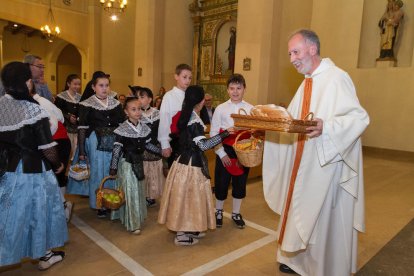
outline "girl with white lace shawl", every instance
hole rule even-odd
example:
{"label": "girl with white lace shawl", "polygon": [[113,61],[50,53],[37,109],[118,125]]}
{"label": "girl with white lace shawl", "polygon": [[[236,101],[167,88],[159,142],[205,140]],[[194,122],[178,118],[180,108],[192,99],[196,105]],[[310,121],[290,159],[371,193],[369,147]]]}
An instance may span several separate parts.
{"label": "girl with white lace shawl", "polygon": [[189,86],[186,91],[181,113],[178,123],[180,147],[180,155],[173,163],[168,175],[164,189],[159,213],[158,222],[166,225],[169,230],[176,231],[175,244],[184,246],[197,244],[199,238],[206,235],[202,232],[208,229],[216,229],[214,210],[214,204],[211,190],[207,159],[203,152],[212,148],[222,142],[225,137],[234,132],[233,127],[208,139],[204,136],[205,126],[199,116],[199,113],[204,104],[204,89],[200,86]]}
{"label": "girl with white lace shawl", "polygon": [[61,247],[68,238],[68,233],[63,205],[54,171],[58,173],[63,171],[63,165],[60,161],[56,149],[56,142],[53,141],[50,129],[48,114],[36,101],[32,99],[29,93],[33,88],[32,76],[28,65],[20,62],[11,62],[2,69],[1,77],[7,94],[0,98],[0,266],[8,265],[20,262],[22,258],[28,257],[35,259],[39,258],[39,269],[44,270],[56,263],[62,261],[65,255],[64,251],[51,251],[52,248]]}
{"label": "girl with white lace shawl", "polygon": [[[70,178],[68,182],[68,193],[87,195],[89,196],[89,204],[92,209],[96,209],[96,190],[99,186],[100,182],[107,174],[111,159],[111,155],[115,138],[113,131],[125,120],[125,115],[122,109],[120,102],[110,96],[109,81],[107,74],[102,74],[92,81],[92,88],[96,91],[94,95],[79,103],[78,149],[74,157],[74,162],[81,160],[88,160],[90,167],[90,176],[88,180],[84,181],[80,181]],[[105,209],[99,209],[97,214],[100,219],[106,217],[107,213]],[[106,182],[106,188],[113,188],[116,182],[111,180]]]}
{"label": "girl with white lace shawl", "polygon": [[[161,156],[155,155],[146,150],[144,153],[144,168],[145,176],[146,196],[147,206],[152,207],[156,205],[156,199],[161,197],[165,181],[165,177],[163,171],[163,160]],[[141,103],[142,117],[142,122],[146,124],[151,129],[150,142],[155,145],[159,145],[158,138],[158,129],[160,121],[160,111],[150,106],[153,98],[153,93],[149,88],[145,87],[134,86],[129,88],[135,91]]]}
{"label": "girl with white lace shawl", "polygon": [[112,211],[111,215],[111,219],[120,219],[128,231],[130,231],[134,234],[139,234],[141,230],[141,226],[147,215],[147,209],[146,205],[143,158],[144,151],[148,151],[155,155],[161,156],[161,148],[154,145],[150,142],[151,129],[144,123],[140,122],[141,112],[141,105],[139,100],[134,97],[128,97],[125,103],[124,110],[128,118],[117,128],[114,131],[116,137],[112,153],[112,157],[110,169],[110,175],[118,175],[116,182],[117,188],[122,187],[125,194],[126,202],[119,210]]}

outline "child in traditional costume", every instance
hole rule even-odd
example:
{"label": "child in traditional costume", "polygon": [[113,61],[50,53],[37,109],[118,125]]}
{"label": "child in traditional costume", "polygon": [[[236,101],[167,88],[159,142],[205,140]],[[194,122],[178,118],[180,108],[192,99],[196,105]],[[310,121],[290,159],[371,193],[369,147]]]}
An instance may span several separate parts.
{"label": "child in traditional costume", "polygon": [[55,100],[55,104],[62,112],[65,119],[64,121],[64,125],[71,143],[71,153],[70,157],[72,158],[77,147],[78,119],[79,104],[81,97],[79,92],[81,88],[81,81],[78,75],[74,74],[67,75],[67,77],[64,91],[57,95]]}
{"label": "child in traditional costume", "polygon": [[[145,176],[146,196],[147,206],[151,207],[156,205],[156,200],[162,196],[163,187],[165,182],[165,177],[163,173],[163,161],[161,156],[155,155],[147,150],[144,150],[144,170]],[[142,122],[146,124],[151,129],[150,142],[155,145],[160,145],[157,139],[158,135],[159,119],[160,121],[159,111],[151,106],[153,95],[152,91],[148,88],[144,87],[135,86],[129,88],[135,90],[141,103],[142,117],[141,116]],[[164,167],[168,169],[168,166]]]}
{"label": "child in traditional costume", "polygon": [[207,159],[203,152],[221,143],[223,139],[233,132],[233,128],[228,129],[213,137],[206,139],[204,132],[206,127],[198,115],[204,103],[204,91],[202,87],[198,86],[190,86],[186,89],[182,112],[178,121],[180,152],[180,156],[174,161],[167,178],[164,190],[159,213],[158,222],[166,225],[168,229],[177,232],[175,239],[175,245],[192,245],[197,243],[199,238],[206,235],[202,232],[208,229],[215,229],[216,225],[215,221],[213,197],[211,190]]}
{"label": "child in traditional costume", "polygon": [[[108,75],[103,73],[93,80],[92,84],[95,94],[79,104],[79,115],[78,138],[79,143],[78,154],[79,160],[87,160],[90,166],[90,175],[88,181],[78,181],[72,178],[69,179],[68,188],[68,193],[84,195],[88,195],[90,207],[97,210],[96,201],[96,192],[102,179],[106,176],[110,165],[112,155],[112,151],[115,140],[115,135],[113,132],[125,118],[121,103],[109,95],[109,82]],[[100,219],[106,217],[106,210],[100,208],[97,215]],[[115,187],[115,181],[111,180],[105,185],[109,188]],[[73,160],[76,162],[77,153]]]}
{"label": "child in traditional costume", "polygon": [[[224,140],[221,147],[217,147],[216,151],[215,180],[216,214],[216,225],[219,229],[223,224],[223,211],[224,203],[227,198],[229,185],[232,184],[232,195],[233,199],[232,210],[232,219],[237,227],[241,229],[245,228],[245,223],[240,212],[242,200],[246,195],[246,185],[249,171],[249,167],[243,167],[239,162],[233,147],[236,137],[239,133],[235,133]],[[243,100],[246,84],[244,77],[240,74],[235,74],[230,76],[227,82],[227,91],[229,95],[229,100],[217,106],[213,115],[210,132],[210,136],[214,136],[223,130],[234,126],[234,121],[230,114],[238,113],[240,109],[244,109],[249,115],[252,105]],[[251,135],[246,133],[245,136],[241,135],[240,140],[249,138]]]}
{"label": "child in traditional costume", "polygon": [[140,121],[141,113],[141,104],[137,97],[128,97],[126,101],[124,109],[128,119],[124,122],[114,131],[116,138],[112,154],[112,159],[110,169],[110,175],[118,175],[117,182],[117,188],[122,187],[125,194],[126,204],[122,206],[119,210],[112,212],[111,219],[116,219],[120,218],[121,222],[125,225],[126,229],[134,234],[140,234],[142,224],[147,215],[147,210],[145,196],[144,167],[143,162],[143,157],[144,151],[148,151],[155,155],[161,156],[161,149],[150,143],[151,128]]}
{"label": "child in traditional costume", "polygon": [[34,86],[29,66],[20,62],[11,62],[2,69],[1,78],[7,94],[0,98],[0,267],[20,262],[22,258],[28,257],[34,259],[40,258],[38,266],[40,270],[44,270],[63,260],[65,253],[61,251],[51,251],[52,248],[63,246],[68,237],[67,228],[63,204],[55,175],[53,170],[57,173],[63,171],[63,165],[59,160],[56,150],[56,143],[52,139],[48,114],[29,94]]}

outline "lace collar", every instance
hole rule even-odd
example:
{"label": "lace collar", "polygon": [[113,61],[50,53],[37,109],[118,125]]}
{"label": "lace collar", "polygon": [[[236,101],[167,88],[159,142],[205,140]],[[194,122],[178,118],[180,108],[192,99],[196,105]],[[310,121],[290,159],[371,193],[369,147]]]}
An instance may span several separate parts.
{"label": "lace collar", "polygon": [[22,100],[17,100],[7,94],[0,98],[0,130],[1,132],[18,130],[26,125],[31,125],[44,118],[49,118],[48,113],[39,105],[28,101]]}
{"label": "lace collar", "polygon": [[203,126],[204,130],[206,130],[206,126],[205,125],[201,119],[195,111],[193,111],[189,121],[187,125],[189,126],[193,124],[198,123]]}
{"label": "lace collar", "polygon": [[135,126],[127,120],[126,119],[119,127],[114,130],[114,134],[115,133],[121,136],[129,138],[139,138],[146,137],[150,134],[151,130],[147,125],[140,122],[138,122],[137,126]]}
{"label": "lace collar", "polygon": [[108,105],[105,107],[102,103],[96,96],[95,94],[87,99],[79,103],[79,104],[84,106],[93,108],[97,110],[111,110],[120,105],[120,102],[113,98],[109,96],[107,97],[107,101]]}
{"label": "lace collar", "polygon": [[57,97],[58,97],[68,102],[76,104],[79,103],[80,99],[81,99],[81,95],[78,93],[75,94],[75,97],[72,97],[68,90],[67,90],[58,94]]}
{"label": "lace collar", "polygon": [[160,119],[160,114],[159,110],[156,109],[152,107],[149,110],[149,112],[142,112],[142,118],[144,123],[152,123]]}

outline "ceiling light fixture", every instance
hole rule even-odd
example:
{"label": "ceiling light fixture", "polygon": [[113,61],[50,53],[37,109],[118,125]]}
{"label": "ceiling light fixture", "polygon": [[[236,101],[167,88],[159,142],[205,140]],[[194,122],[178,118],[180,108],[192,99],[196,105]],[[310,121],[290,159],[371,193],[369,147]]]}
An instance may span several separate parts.
{"label": "ceiling light fixture", "polygon": [[110,14],[110,18],[112,21],[116,21],[119,20],[119,15],[126,11],[125,10],[127,6],[127,0],[100,0],[101,5],[105,11],[109,13]]}
{"label": "ceiling light fixture", "polygon": [[59,35],[61,31],[59,26],[55,23],[55,21],[52,9],[52,1],[50,0],[49,4],[49,8],[46,21],[46,24],[40,27],[40,29],[45,37],[47,38],[49,42],[53,42],[55,38],[57,38]]}

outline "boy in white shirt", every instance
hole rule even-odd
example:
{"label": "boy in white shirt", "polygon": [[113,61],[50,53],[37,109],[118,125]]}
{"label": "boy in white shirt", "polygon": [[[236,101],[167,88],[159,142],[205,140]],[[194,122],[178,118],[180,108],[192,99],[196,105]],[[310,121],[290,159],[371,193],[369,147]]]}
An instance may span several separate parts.
{"label": "boy in white shirt", "polygon": [[[224,146],[216,148],[215,185],[216,207],[216,224],[218,228],[222,227],[223,221],[223,210],[224,202],[227,197],[229,184],[232,183],[232,189],[233,205],[232,218],[238,228],[243,229],[245,224],[240,213],[240,209],[242,200],[246,195],[246,185],[249,169],[244,167],[238,162],[236,154],[232,146],[238,133],[226,137],[222,144]],[[230,99],[222,104],[218,105],[214,112],[211,124],[210,137],[211,137],[228,128],[234,126],[234,122],[230,115],[238,112],[241,107],[249,114],[250,110],[253,106],[243,100],[246,85],[244,77],[240,74],[234,74],[227,80],[227,89]]]}
{"label": "boy in white shirt", "polygon": [[171,133],[171,125],[173,121],[173,117],[181,110],[186,90],[191,83],[192,77],[192,67],[186,64],[178,64],[175,70],[175,75],[176,85],[164,95],[160,109],[160,121],[158,131],[158,140],[161,144],[163,157],[168,158],[169,168],[178,155],[178,133]]}

